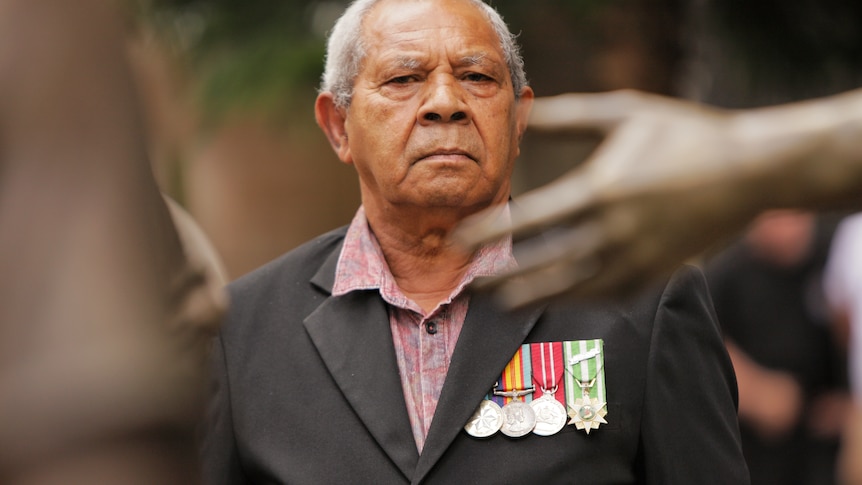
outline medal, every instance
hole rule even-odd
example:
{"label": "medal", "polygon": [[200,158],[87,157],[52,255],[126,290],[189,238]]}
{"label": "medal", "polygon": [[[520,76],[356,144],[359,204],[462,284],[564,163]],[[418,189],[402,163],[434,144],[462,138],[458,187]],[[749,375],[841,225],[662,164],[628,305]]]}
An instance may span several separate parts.
{"label": "medal", "polygon": [[532,393],[534,389],[529,389],[517,390],[508,392],[504,391],[495,391],[496,395],[504,396],[508,397],[512,394],[513,399],[502,408],[503,422],[500,431],[507,436],[516,438],[524,436],[532,431],[536,424],[536,415],[532,407],[528,404],[520,400],[520,396],[528,393]]}
{"label": "medal", "polygon": [[605,417],[607,413],[606,405],[603,366],[602,341],[598,339],[588,341],[566,342],[564,346],[566,363],[566,399],[569,409],[567,415],[570,419],[567,424],[574,424],[578,430],[584,430],[588,435],[591,430],[598,429],[601,424],[607,424]]}
{"label": "medal", "polygon": [[536,418],[536,424],[532,433],[542,436],[548,436],[558,433],[567,423],[567,415],[565,407],[550,394],[545,394],[541,397],[530,402],[530,406],[534,411]]}
{"label": "medal", "polygon": [[532,385],[532,378],[530,350],[530,344],[524,344],[519,349],[505,368],[498,384],[494,389],[493,393],[496,398],[503,400],[502,412],[503,416],[503,421],[500,431],[508,437],[522,437],[531,432],[536,423],[535,412],[524,399],[528,401],[532,399],[532,393],[536,390]]}
{"label": "medal", "polygon": [[503,423],[503,415],[500,406],[493,401],[488,399],[483,399],[470,419],[464,428],[467,433],[472,436],[478,438],[485,438],[493,435],[500,429]]}
{"label": "medal", "polygon": [[598,429],[600,424],[608,424],[604,417],[607,413],[606,407],[606,403],[600,402],[595,398],[586,398],[577,398],[568,415],[571,419],[568,424],[574,424],[578,430],[584,430],[588,435],[592,429]]}
{"label": "medal", "polygon": [[564,373],[562,342],[548,342],[531,344],[532,373],[533,379],[539,387],[538,397],[531,401],[530,405],[536,416],[536,424],[532,433],[542,436],[549,436],[558,432],[566,425],[567,417],[566,408],[555,395],[558,390],[560,380]]}

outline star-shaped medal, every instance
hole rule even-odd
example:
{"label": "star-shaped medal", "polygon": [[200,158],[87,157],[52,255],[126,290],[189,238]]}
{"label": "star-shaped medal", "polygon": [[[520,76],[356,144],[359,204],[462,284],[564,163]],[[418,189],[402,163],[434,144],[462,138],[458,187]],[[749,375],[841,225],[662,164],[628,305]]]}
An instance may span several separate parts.
{"label": "star-shaped medal", "polygon": [[575,400],[574,406],[569,409],[568,416],[572,419],[566,424],[574,424],[578,430],[584,430],[588,435],[592,429],[598,429],[601,424],[608,424],[604,418],[608,411],[605,409],[606,403],[602,402],[595,398],[579,398]]}

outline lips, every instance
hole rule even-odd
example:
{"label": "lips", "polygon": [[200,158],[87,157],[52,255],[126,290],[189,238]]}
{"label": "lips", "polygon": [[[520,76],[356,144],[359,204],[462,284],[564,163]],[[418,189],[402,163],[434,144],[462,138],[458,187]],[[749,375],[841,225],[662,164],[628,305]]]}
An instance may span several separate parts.
{"label": "lips", "polygon": [[475,161],[476,161],[475,157],[465,150],[453,148],[441,148],[425,153],[419,157],[416,161],[449,160],[462,157]]}

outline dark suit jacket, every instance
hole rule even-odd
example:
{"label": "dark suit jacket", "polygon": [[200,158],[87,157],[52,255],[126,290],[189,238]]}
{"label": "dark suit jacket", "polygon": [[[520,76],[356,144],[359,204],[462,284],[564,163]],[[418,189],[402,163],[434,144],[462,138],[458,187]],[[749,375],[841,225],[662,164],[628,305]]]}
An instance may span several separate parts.
{"label": "dark suit jacket", "polygon": [[[691,267],[678,272],[662,291],[651,292],[629,302],[605,306],[563,304],[505,314],[480,295],[473,298],[422,454],[417,452],[406,410],[385,306],[377,291],[361,291],[334,298],[330,295],[345,228],[317,238],[230,285],[231,309],[214,351],[216,389],[203,450],[205,480],[210,484],[387,484],[410,483],[446,484],[571,483],[737,484],[749,482],[740,447],[736,411],[736,383],[701,274]],[[608,423],[588,435],[571,425],[550,438],[533,435],[514,440],[499,433],[487,439],[470,438],[462,428],[522,343],[604,338]]]}

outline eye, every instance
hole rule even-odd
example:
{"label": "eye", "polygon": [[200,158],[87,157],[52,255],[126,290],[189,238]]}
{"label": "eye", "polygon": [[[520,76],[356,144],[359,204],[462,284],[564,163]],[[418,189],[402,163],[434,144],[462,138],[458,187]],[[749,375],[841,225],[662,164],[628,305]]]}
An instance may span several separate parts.
{"label": "eye", "polygon": [[416,81],[416,76],[412,75],[406,75],[402,76],[398,76],[390,79],[386,83],[395,84],[406,84],[411,82]]}
{"label": "eye", "polygon": [[491,81],[492,78],[484,74],[475,72],[472,72],[465,74],[464,79],[471,82],[480,82]]}

